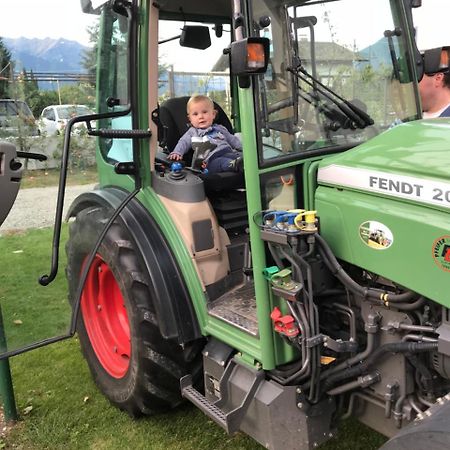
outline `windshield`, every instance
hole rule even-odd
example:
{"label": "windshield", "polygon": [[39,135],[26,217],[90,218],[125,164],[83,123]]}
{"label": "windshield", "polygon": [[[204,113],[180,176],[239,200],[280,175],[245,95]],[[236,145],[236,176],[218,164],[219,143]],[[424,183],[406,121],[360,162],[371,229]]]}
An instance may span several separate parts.
{"label": "windshield", "polygon": [[411,69],[405,24],[393,21],[396,14],[390,6],[399,3],[386,0],[378,0],[375,7],[368,7],[367,3],[359,0],[348,0],[319,2],[263,0],[254,0],[253,5],[254,34],[270,38],[270,59],[267,73],[257,80],[256,90],[259,103],[260,136],[263,144],[262,163],[281,157],[294,156],[300,152],[321,151],[352,147],[398,123],[419,118],[418,103],[413,71]]}

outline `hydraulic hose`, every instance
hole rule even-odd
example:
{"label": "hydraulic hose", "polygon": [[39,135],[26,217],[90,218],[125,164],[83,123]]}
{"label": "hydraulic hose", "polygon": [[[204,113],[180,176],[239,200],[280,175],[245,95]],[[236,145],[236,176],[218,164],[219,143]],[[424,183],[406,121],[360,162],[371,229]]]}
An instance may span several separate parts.
{"label": "hydraulic hose", "polygon": [[369,369],[375,361],[385,354],[390,352],[395,353],[412,353],[410,354],[425,352],[430,352],[437,349],[438,343],[404,342],[397,342],[393,343],[388,343],[383,345],[378,348],[366,359],[359,364],[359,365],[348,368],[328,377],[323,384],[323,392],[329,391],[335,384],[348,378],[356,377],[368,371]]}
{"label": "hydraulic hose", "polygon": [[418,298],[420,295],[412,291],[407,291],[400,294],[395,294],[372,288],[364,287],[359,284],[350,277],[339,263],[337,259],[332,252],[326,241],[319,234],[315,234],[315,238],[319,244],[319,251],[325,263],[332,273],[352,292],[365,298],[373,298],[381,301],[386,304],[390,302],[395,303],[407,302],[410,300]]}
{"label": "hydraulic hose", "polygon": [[430,392],[434,393],[433,378],[432,373],[419,357],[415,354],[408,354],[407,352],[406,357],[410,363],[422,377],[421,382],[424,387],[426,392]]}
{"label": "hydraulic hose", "polygon": [[422,296],[416,300],[410,303],[396,303],[395,305],[396,309],[403,311],[414,311],[416,310],[426,302],[426,299]]}

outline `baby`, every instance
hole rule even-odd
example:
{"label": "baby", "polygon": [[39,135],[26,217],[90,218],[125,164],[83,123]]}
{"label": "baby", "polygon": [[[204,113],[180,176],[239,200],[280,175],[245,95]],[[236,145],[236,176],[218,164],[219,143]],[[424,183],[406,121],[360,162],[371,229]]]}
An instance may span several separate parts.
{"label": "baby", "polygon": [[201,161],[201,167],[208,170],[209,173],[228,172],[228,171],[237,172],[242,171],[242,154],[237,150],[242,150],[242,146],[240,140],[228,131],[224,126],[212,123],[216,116],[217,112],[214,108],[214,103],[209,97],[202,95],[195,95],[190,98],[187,104],[187,113],[191,126],[185,134],[181,137],[173,151],[168,156],[169,159],[179,161],[192,148],[194,151],[194,164],[196,159]]}

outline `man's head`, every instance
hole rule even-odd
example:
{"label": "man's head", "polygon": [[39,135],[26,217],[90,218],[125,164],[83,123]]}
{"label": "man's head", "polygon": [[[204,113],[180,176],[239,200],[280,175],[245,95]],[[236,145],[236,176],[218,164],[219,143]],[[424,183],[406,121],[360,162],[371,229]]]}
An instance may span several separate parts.
{"label": "man's head", "polygon": [[450,47],[441,47],[427,50],[423,53],[424,67],[424,75],[422,79],[419,83],[419,90],[421,98],[423,111],[431,114],[438,111],[450,103],[450,73],[449,69],[450,63]]}
{"label": "man's head", "polygon": [[189,120],[192,126],[196,128],[206,129],[212,125],[217,113],[217,112],[214,108],[214,104],[212,100],[208,97],[204,95],[193,95],[189,100],[187,104],[187,112]]}

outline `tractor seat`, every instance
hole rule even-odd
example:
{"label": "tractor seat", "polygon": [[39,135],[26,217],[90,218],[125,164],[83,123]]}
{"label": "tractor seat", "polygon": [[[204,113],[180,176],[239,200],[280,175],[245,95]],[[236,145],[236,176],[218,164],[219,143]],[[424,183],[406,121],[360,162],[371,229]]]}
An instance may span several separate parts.
{"label": "tractor seat", "polygon": [[[190,126],[187,117],[187,103],[190,97],[186,96],[168,99],[159,106],[159,113],[158,140],[165,153],[172,152],[181,136],[187,131]],[[243,173],[223,172],[224,173],[206,174],[199,175],[204,180],[206,194],[242,188],[244,187],[244,177]],[[221,107],[214,101],[214,107],[218,112],[216,116],[215,123],[222,125],[230,131],[230,133],[234,133],[233,128],[229,119]],[[191,149],[184,157],[185,165],[191,165],[193,153]]]}

